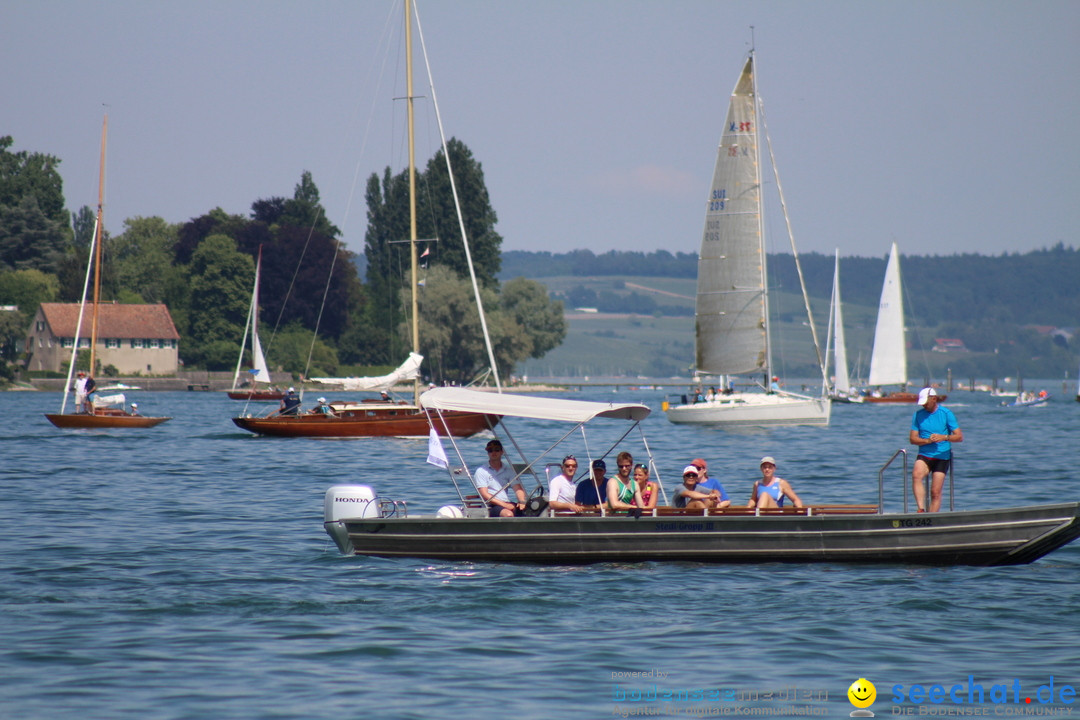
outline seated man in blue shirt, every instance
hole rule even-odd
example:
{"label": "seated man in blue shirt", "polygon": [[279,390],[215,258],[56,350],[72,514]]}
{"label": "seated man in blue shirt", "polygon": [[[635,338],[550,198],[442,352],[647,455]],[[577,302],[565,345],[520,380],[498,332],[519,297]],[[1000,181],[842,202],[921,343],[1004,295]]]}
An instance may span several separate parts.
{"label": "seated man in blue shirt", "polygon": [[692,461],[691,465],[697,468],[699,472],[699,480],[697,486],[697,490],[703,492],[708,492],[714,490],[719,493],[719,501],[716,507],[721,508],[729,506],[731,501],[724,488],[717,479],[709,477],[707,470],[707,462],[703,459],[699,458]]}
{"label": "seated man in blue shirt", "polygon": [[592,462],[592,477],[585,477],[577,484],[575,494],[575,502],[580,505],[602,505],[600,498],[607,498],[606,484],[608,480],[606,476],[606,462],[602,459],[597,459]]}

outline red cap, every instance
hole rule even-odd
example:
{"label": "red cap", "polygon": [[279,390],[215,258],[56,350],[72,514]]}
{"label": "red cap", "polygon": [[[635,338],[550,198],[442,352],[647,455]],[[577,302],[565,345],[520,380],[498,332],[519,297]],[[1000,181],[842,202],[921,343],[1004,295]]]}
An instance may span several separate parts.
{"label": "red cap", "polygon": [[707,462],[703,459],[699,458],[693,460],[691,464],[697,467],[702,470],[707,470]]}

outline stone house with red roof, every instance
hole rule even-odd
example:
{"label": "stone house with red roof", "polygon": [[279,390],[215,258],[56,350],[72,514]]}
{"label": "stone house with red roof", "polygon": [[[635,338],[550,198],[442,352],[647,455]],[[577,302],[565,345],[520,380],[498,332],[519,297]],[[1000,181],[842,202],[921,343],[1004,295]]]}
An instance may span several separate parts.
{"label": "stone house with red roof", "polygon": [[[167,307],[163,304],[129,304],[101,303],[98,310],[96,359],[99,367],[114,366],[121,375],[143,375],[166,376],[175,375],[179,366],[178,343],[180,338]],[[27,335],[28,370],[61,372],[71,358],[79,315],[80,304],[42,303],[35,316]],[[80,353],[89,352],[93,305],[88,305],[82,321],[79,344]]]}

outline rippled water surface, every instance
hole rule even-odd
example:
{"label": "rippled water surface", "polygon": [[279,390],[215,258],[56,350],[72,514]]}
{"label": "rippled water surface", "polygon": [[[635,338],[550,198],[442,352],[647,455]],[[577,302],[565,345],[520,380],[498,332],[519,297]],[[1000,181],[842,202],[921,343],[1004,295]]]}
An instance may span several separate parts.
{"label": "rippled water surface", "polygon": [[[55,430],[42,415],[59,407],[58,393],[3,393],[0,404],[9,422],[0,443],[0,718],[605,718],[638,712],[674,716],[737,716],[755,709],[778,716],[848,716],[847,687],[862,676],[877,684],[877,716],[892,714],[891,687],[898,685],[1009,684],[1018,679],[1027,695],[1054,677],[1055,688],[1080,684],[1080,543],[1024,567],[981,568],[656,564],[547,567],[341,557],[322,530],[322,494],[331,483],[363,481],[425,513],[456,499],[444,473],[424,463],[427,442],[399,440],[321,440],[256,438],[236,429],[228,418],[242,406],[217,393],[140,393],[140,409],[176,418],[152,430],[99,432]],[[647,402],[655,411],[644,427],[668,488],[689,459],[703,456],[737,501],[746,500],[760,456],[772,455],[806,502],[877,502],[877,468],[905,443],[912,408],[836,406],[829,429],[788,429],[740,434],[670,425],[659,411],[662,391],[574,392],[573,397]],[[957,509],[1080,499],[1080,404],[1059,399],[1045,408],[1005,409],[990,397],[957,392],[950,403],[967,437],[957,449]],[[737,698],[648,702],[650,690],[722,689]],[[531,448],[553,439],[551,424],[518,422],[514,434]],[[887,478],[887,506],[900,507],[899,472]],[[483,459],[483,437],[463,443],[476,463]],[[616,430],[599,427],[592,451]],[[581,440],[568,449],[585,457]]]}

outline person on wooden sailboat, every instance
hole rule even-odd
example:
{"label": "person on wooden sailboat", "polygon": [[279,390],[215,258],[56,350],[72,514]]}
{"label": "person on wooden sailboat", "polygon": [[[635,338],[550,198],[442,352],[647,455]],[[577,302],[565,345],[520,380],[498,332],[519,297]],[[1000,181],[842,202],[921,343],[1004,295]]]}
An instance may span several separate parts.
{"label": "person on wooden sailboat", "polygon": [[282,397],[279,413],[280,415],[293,416],[299,414],[301,400],[293,387],[289,387],[287,393]]}
{"label": "person on wooden sailboat", "polygon": [[91,396],[96,387],[96,382],[84,371],[77,372],[77,379],[75,383],[76,407],[82,412],[86,414],[93,414],[93,408]]}

